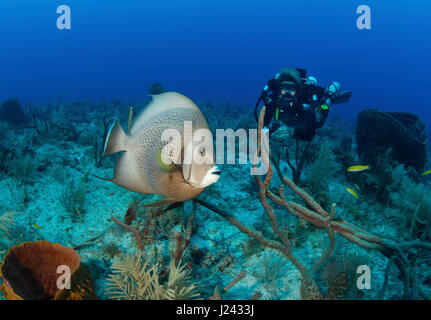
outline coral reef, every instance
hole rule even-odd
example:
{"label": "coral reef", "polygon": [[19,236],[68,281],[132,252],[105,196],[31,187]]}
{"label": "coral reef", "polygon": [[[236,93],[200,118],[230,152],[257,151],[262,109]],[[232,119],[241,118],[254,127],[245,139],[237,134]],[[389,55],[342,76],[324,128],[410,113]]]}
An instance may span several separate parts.
{"label": "coral reef", "polygon": [[[273,175],[273,170],[269,158],[269,142],[259,138],[258,147],[255,158],[260,154],[269,170],[264,180],[255,174],[256,181],[260,189],[259,198],[267,214],[273,232],[279,240],[273,240],[243,224],[232,215],[201,200],[193,200],[218,214],[244,233],[260,242],[264,246],[280,251],[300,273],[302,278],[300,291],[302,299],[323,299],[324,297],[313,277],[316,270],[330,257],[335,245],[335,234],[340,235],[350,242],[368,250],[377,250],[389,259],[389,264],[395,263],[404,277],[404,298],[408,299],[421,297],[427,298],[426,294],[418,285],[418,280],[411,270],[416,261],[408,259],[406,254],[409,249],[414,248],[420,250],[431,250],[431,243],[422,239],[407,241],[375,235],[343,220],[335,220],[335,204],[333,204],[330,213],[324,210],[307,192],[295,185],[293,181],[282,175],[280,170],[276,168],[282,182],[290,188],[298,196],[307,203],[307,207],[292,201],[287,201],[284,192],[284,185],[280,186],[278,196],[268,189]],[[269,199],[286,208],[289,213],[310,223],[319,228],[325,229],[329,239],[329,244],[319,260],[309,268],[294,255],[288,233],[279,227],[274,210],[268,201]],[[259,134],[262,129],[265,110],[264,106],[259,119]],[[256,170],[256,164],[252,167]],[[328,293],[332,292],[328,288]]]}
{"label": "coral reef", "polygon": [[[329,118],[311,143],[297,143],[290,128],[282,126],[271,137],[269,159],[264,159],[271,172],[266,176],[252,176],[253,165],[250,160],[245,164],[237,165],[241,153],[235,153],[235,165],[223,164],[220,181],[210,187],[198,198],[174,208],[147,208],[142,205],[159,200],[158,196],[134,194],[88,175],[109,176],[116,159],[102,158],[103,141],[112,119],[118,119],[126,129],[134,112],[138,114],[147,102],[111,100],[66,102],[62,99],[40,105],[29,103],[25,105],[30,121],[21,127],[0,121],[0,136],[4,142],[0,146],[0,208],[5,214],[0,220],[0,255],[5,256],[11,247],[41,240],[59,243],[76,251],[94,279],[94,295],[103,299],[152,298],[253,299],[426,299],[431,296],[430,232],[431,228],[430,175],[419,175],[417,170],[394,159],[392,152],[383,152],[376,157],[376,163],[365,163],[356,155],[355,125],[336,117]],[[245,107],[201,101],[200,105],[212,128],[253,129],[256,123],[250,110]],[[364,264],[372,270],[372,290],[356,289],[357,267]],[[152,288],[137,294],[139,286],[125,270],[131,270],[132,261],[134,270],[152,281]],[[356,164],[371,164],[370,170],[351,173],[345,169]],[[347,188],[355,190],[357,198],[348,192]],[[65,296],[61,298],[80,298],[81,295]],[[129,294],[121,291],[128,284]],[[12,283],[7,280],[3,282],[3,288]],[[48,297],[39,289],[40,296]],[[24,271],[22,278],[29,280]]]}

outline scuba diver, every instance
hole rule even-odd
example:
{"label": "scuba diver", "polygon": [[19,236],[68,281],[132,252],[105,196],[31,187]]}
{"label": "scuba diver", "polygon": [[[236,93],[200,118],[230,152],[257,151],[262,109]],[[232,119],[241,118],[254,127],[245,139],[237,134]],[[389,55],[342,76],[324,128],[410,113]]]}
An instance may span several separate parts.
{"label": "scuba diver", "polygon": [[[264,126],[268,128],[274,115],[276,120],[280,120],[288,126],[294,128],[294,133],[293,138],[304,141],[311,141],[314,137],[318,128],[322,127],[327,117],[332,105],[348,102],[351,96],[352,91],[341,91],[341,85],[337,82],[332,82],[326,87],[317,86],[317,81],[315,77],[306,77],[306,70],[295,68],[285,68],[266,84],[255,107],[255,116],[257,121],[257,109],[262,100],[266,107],[266,111],[264,119]],[[280,123],[273,123],[270,129],[270,135],[280,127]]]}

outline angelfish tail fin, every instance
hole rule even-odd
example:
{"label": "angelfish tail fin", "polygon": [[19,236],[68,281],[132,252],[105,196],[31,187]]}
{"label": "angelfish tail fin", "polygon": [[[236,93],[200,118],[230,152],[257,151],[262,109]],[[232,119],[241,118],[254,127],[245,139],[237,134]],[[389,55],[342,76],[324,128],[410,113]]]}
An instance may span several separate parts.
{"label": "angelfish tail fin", "polygon": [[117,120],[116,119],[111,126],[108,132],[106,139],[102,156],[106,156],[112,154],[122,151],[126,151],[127,145],[130,138],[126,134]]}

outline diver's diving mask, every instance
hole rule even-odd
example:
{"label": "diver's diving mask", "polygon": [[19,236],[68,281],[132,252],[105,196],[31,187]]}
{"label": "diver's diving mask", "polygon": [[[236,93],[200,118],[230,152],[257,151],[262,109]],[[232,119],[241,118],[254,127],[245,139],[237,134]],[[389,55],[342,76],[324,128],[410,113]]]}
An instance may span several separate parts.
{"label": "diver's diving mask", "polygon": [[281,95],[285,98],[291,100],[292,100],[296,97],[298,93],[298,89],[297,85],[293,82],[289,81],[283,81],[281,84]]}

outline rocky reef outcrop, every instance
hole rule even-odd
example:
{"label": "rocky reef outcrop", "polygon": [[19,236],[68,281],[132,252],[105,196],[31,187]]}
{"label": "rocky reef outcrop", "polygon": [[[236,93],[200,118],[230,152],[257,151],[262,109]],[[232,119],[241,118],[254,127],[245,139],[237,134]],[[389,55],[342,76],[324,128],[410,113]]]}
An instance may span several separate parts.
{"label": "rocky reef outcrop", "polygon": [[2,120],[12,125],[20,125],[24,124],[28,122],[28,118],[24,112],[22,107],[17,99],[9,99],[5,101],[1,104],[0,111],[0,120]]}

